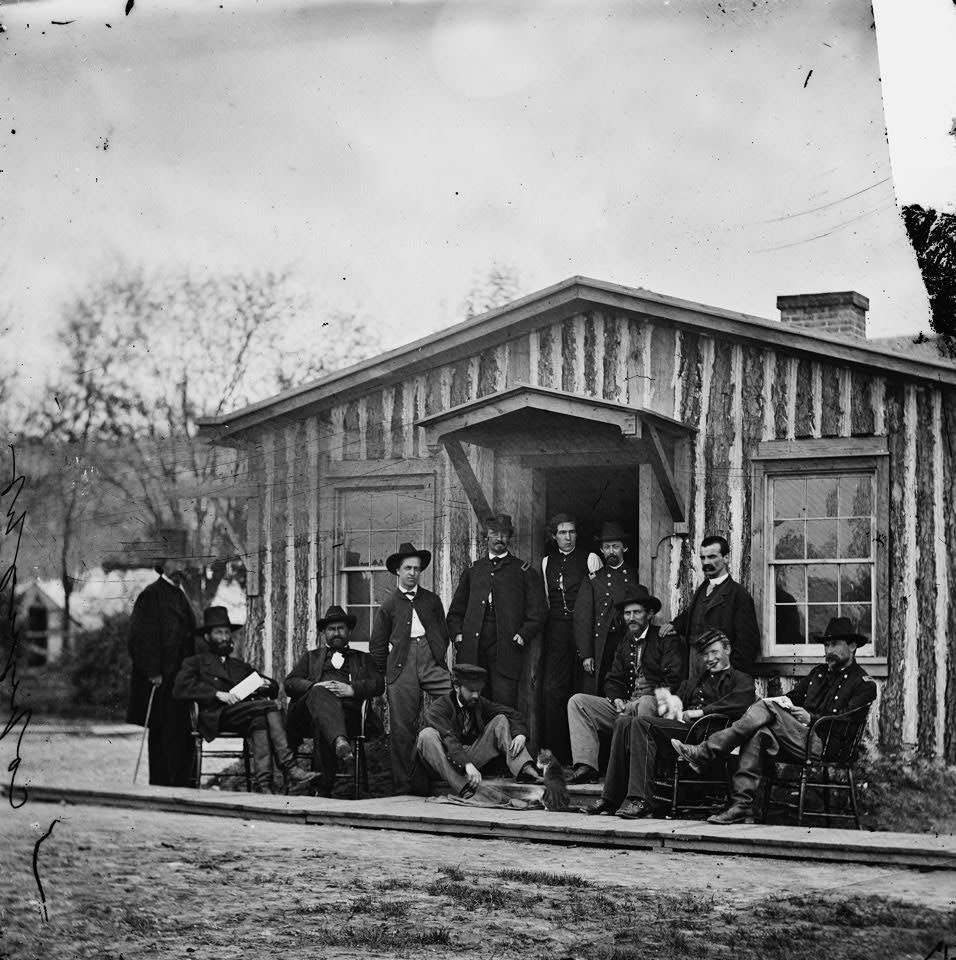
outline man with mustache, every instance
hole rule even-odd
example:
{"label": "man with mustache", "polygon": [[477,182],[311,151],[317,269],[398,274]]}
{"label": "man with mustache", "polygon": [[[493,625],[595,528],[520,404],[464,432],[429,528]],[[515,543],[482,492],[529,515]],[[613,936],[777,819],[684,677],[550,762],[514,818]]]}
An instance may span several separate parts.
{"label": "man with mustache", "polygon": [[696,591],[688,608],[677,615],[673,621],[673,628],[682,639],[688,655],[688,674],[692,679],[702,672],[700,658],[692,655],[695,642],[705,631],[714,629],[722,631],[732,642],[731,665],[737,670],[752,676],[754,664],[759,653],[760,633],[753,600],[748,591],[730,576],[730,546],[724,537],[710,535],[701,540],[699,558],[705,580]]}
{"label": "man with mustache", "polygon": [[[740,747],[738,769],[734,775],[732,804],[725,810],[708,818],[710,823],[725,824],[744,822],[752,818],[754,797],[761,775],[765,756],[778,754],[781,746],[790,753],[803,751],[809,726],[821,716],[845,713],[873,703],[877,691],[875,682],[855,660],[856,648],[868,642],[868,638],[859,634],[846,616],[831,619],[821,639],[824,647],[825,662],[800,679],[786,697],[760,699],[729,727],[712,735],[700,745],[687,745],[672,739],[671,744],[681,757],[700,774],[714,758],[728,755],[736,747]],[[811,746],[811,752],[820,753],[819,740]]]}

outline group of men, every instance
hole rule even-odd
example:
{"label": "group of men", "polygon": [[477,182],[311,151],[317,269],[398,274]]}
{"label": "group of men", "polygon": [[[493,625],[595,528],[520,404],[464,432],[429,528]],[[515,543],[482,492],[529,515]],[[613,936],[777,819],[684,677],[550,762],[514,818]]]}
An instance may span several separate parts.
{"label": "group of men", "polygon": [[[529,697],[538,687],[527,648],[540,632],[541,744],[568,766],[568,781],[580,784],[599,780],[602,735],[611,740],[602,797],[586,811],[635,818],[653,815],[652,783],[655,759],[663,751],[675,753],[700,770],[740,746],[733,804],[711,820],[730,823],[748,818],[764,757],[796,742],[816,717],[870,703],[876,686],[854,659],[856,645],[866,642],[843,617],[833,619],[823,639],[826,659],[784,698],[757,700],[752,669],[760,647],[753,599],[729,574],[729,544],[720,536],[705,537],[698,549],[704,581],[670,624],[653,622],[662,607],[625,560],[629,539],[619,522],[605,523],[596,539],[600,555],[579,545],[575,518],[561,513],[549,522],[552,545],[538,570],[511,553],[512,519],[500,512],[483,520],[483,552],[462,574],[446,614],[441,599],[419,583],[432,555],[406,542],[385,562],[397,585],[376,610],[367,654],[348,645],[356,617],[335,605],[318,621],[318,645],[298,661],[283,683],[290,702],[285,725],[275,699],[279,685],[264,677],[252,699],[237,701],[228,691],[254,668],[231,656],[233,626],[223,608],[210,608],[198,628],[167,563],[158,568],[161,578],[137,599],[129,644],[134,664],[130,719],[143,723],[144,694],[151,688],[162,720],[150,729],[150,781],[156,783],[188,784],[192,771],[176,750],[186,726],[176,718],[183,702],[199,703],[199,731],[209,738],[225,727],[249,736],[257,788],[272,790],[272,759],[282,771],[287,792],[330,788],[330,773],[352,756],[349,738],[360,728],[362,702],[386,692],[394,792],[408,793],[420,770],[442,779],[463,796],[476,790],[487,762],[499,756],[520,783],[541,779],[527,748]],[[720,714],[730,725],[697,747],[682,743],[693,722],[708,714]],[[313,738],[312,773],[297,769],[288,743]],[[201,634],[207,650],[197,654],[190,644]],[[423,722],[419,723],[424,694],[430,694]],[[450,644],[455,665],[448,670]]]}

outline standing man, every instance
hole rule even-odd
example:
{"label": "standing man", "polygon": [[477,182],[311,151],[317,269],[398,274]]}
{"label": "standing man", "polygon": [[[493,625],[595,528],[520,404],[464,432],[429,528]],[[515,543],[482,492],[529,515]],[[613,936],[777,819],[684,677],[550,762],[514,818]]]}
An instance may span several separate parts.
{"label": "standing man", "polygon": [[353,759],[349,738],[361,730],[361,702],[381,694],[385,686],[381,672],[369,654],[349,648],[349,634],[357,619],[337,605],[329,607],[324,617],[317,619],[318,639],[316,648],[303,654],[285,679],[284,688],[291,701],[288,711],[287,727],[292,741],[297,744],[310,737],[313,741],[312,770],[324,773],[323,790],[331,792],[337,761],[347,762]]}
{"label": "standing man", "polygon": [[615,658],[606,680],[606,697],[579,693],[572,697],[568,705],[568,717],[574,766],[569,783],[594,783],[598,778],[599,734],[610,733],[620,716],[656,717],[658,712],[654,690],[663,687],[675,692],[686,672],[681,640],[672,632],[665,637],[651,620],[661,607],[659,599],[650,595],[644,587],[640,585],[618,605],[628,633],[617,648]]}
{"label": "standing man", "polygon": [[[707,536],[700,542],[699,557],[705,580],[696,591],[688,608],[680,613],[673,621],[673,628],[682,639],[689,655],[697,639],[706,631],[716,629],[725,633],[732,643],[731,664],[737,670],[751,676],[759,652],[760,636],[753,599],[747,590],[731,578],[729,570],[730,552],[728,541],[722,536]],[[701,673],[700,658],[688,657],[689,676],[693,678]]]}
{"label": "standing man", "polygon": [[530,563],[522,561],[509,552],[514,529],[509,515],[495,513],[483,522],[482,529],[486,546],[485,554],[463,571],[448,612],[448,627],[456,645],[456,660],[481,666],[488,672],[491,700],[514,708],[518,706],[519,682],[525,661],[525,647],[540,629],[544,616],[541,582]]}
{"label": "standing man", "polygon": [[585,810],[588,814],[615,813],[626,820],[653,816],[651,789],[658,750],[672,751],[671,738],[683,739],[695,721],[706,714],[721,713],[734,720],[740,717],[755,700],[754,680],[731,666],[731,643],[718,629],[703,633],[696,643],[707,670],[698,680],[685,680],[678,691],[682,711],[678,718],[623,716],[616,721],[613,734],[610,760],[601,798]]}
{"label": "standing man", "polygon": [[435,696],[447,695],[451,689],[451,678],[446,666],[449,632],[442,603],[437,595],[419,585],[420,576],[430,563],[431,555],[428,550],[416,550],[411,543],[404,543],[386,561],[387,570],[398,577],[397,589],[387,596],[376,613],[370,640],[370,653],[378,670],[385,675],[389,714],[391,765],[394,790],[399,794],[408,793],[417,732],[416,727],[423,691]]}
{"label": "standing man", "polygon": [[598,539],[604,563],[603,567],[587,582],[582,584],[574,609],[573,629],[577,653],[583,668],[582,692],[603,696],[606,675],[613,661],[616,647],[625,631],[615,606],[639,586],[636,570],[623,559],[629,537],[618,522],[605,522]]}
{"label": "standing man", "polygon": [[543,664],[543,744],[551,749],[562,763],[567,763],[570,757],[570,744],[568,728],[568,702],[575,689],[579,664],[574,637],[572,618],[579,592],[603,566],[596,554],[577,548],[577,520],[566,513],[559,513],[549,520],[548,529],[554,545],[541,561],[548,612],[544,637]]}
{"label": "standing man", "polygon": [[163,555],[153,558],[159,578],[140,593],[134,604],[128,637],[128,647],[132,665],[127,721],[142,726],[147,725],[147,710],[151,693],[153,700],[148,719],[149,781],[151,785],[188,786],[192,783],[194,768],[194,746],[187,704],[173,698],[173,683],[184,660],[194,654],[195,613],[180,584],[181,575],[186,568],[186,531],[175,529],[159,530]]}
{"label": "standing man", "polygon": [[[730,754],[735,747],[740,747],[739,762],[732,782],[732,803],[727,809],[708,818],[708,822],[722,824],[744,822],[752,817],[754,799],[763,769],[764,757],[778,753],[781,746],[791,753],[800,754],[806,744],[810,725],[822,716],[850,712],[873,702],[877,692],[876,683],[855,660],[856,649],[868,642],[868,638],[857,633],[848,617],[831,618],[822,639],[825,662],[800,679],[787,696],[762,699],[753,704],[744,715],[724,730],[712,735],[700,745],[688,745],[672,740],[674,750],[699,774],[716,758]],[[820,756],[821,742],[815,735],[810,754]]]}

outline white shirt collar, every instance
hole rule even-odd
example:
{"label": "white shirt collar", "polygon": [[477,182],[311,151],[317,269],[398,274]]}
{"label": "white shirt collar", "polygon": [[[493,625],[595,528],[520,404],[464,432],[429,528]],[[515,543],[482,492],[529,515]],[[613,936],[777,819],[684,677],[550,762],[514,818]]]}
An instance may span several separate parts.
{"label": "white shirt collar", "polygon": [[413,588],[407,589],[399,585],[399,589],[403,594],[409,595],[413,598],[417,595],[418,585],[415,585]]}
{"label": "white shirt collar", "polygon": [[717,578],[710,579],[709,583],[714,587],[718,586],[724,582],[730,575],[729,571],[725,571],[723,575]]}
{"label": "white shirt collar", "polygon": [[489,560],[499,560],[503,559],[509,555],[510,551],[506,551],[505,553],[498,555],[492,554],[489,550],[488,556]]}

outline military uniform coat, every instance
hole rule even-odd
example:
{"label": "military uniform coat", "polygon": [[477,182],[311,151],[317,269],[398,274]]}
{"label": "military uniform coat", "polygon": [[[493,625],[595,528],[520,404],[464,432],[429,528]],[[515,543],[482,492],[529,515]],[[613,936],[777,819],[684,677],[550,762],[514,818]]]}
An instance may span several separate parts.
{"label": "military uniform coat", "polygon": [[639,665],[647,681],[654,687],[666,687],[672,691],[677,689],[686,674],[682,643],[676,635],[660,636],[660,628],[653,624],[648,627],[643,642],[626,635],[618,645],[613,663],[605,679],[605,694],[610,700],[619,699],[627,701],[631,698],[637,675],[636,648],[643,643],[644,648]]}
{"label": "military uniform coat", "polygon": [[808,674],[800,679],[787,694],[793,704],[804,708],[811,715],[811,723],[822,716],[845,713],[870,704],[875,700],[877,691],[876,683],[854,659],[846,668],[831,672],[825,663],[817,666]]}

